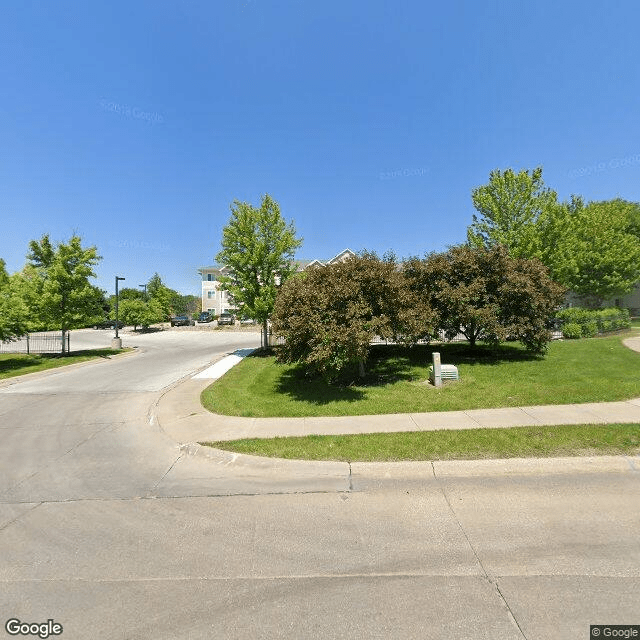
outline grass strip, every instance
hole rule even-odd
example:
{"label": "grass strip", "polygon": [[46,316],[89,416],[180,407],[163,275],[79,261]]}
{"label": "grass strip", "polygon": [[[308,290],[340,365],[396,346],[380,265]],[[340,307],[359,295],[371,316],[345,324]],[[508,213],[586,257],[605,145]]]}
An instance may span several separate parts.
{"label": "grass strip", "polygon": [[640,453],[640,424],[609,424],[605,425],[583,424],[554,426],[496,428],[346,435],[314,435],[302,437],[284,437],[200,443],[203,445],[243,454],[290,459],[339,461],[356,462],[461,460],[509,458],[583,456],[598,455],[636,455]]}
{"label": "grass strip", "polygon": [[[276,363],[275,357],[262,354],[248,357],[202,392],[201,400],[206,409],[219,414],[250,417],[305,417],[409,413],[626,400],[640,396],[640,354],[622,345],[622,338],[638,335],[636,330],[621,334],[596,338],[552,342],[545,357],[528,354],[519,344],[507,343],[495,348],[483,345],[471,350],[468,344],[416,346],[410,349],[388,346],[373,346],[367,365],[367,376],[362,380],[354,374],[337,384],[329,384],[321,379],[309,379],[299,366]],[[427,382],[433,351],[440,351],[442,363],[457,365],[460,381],[448,381],[438,390]]]}
{"label": "grass strip", "polygon": [[99,358],[107,358],[131,349],[124,349],[116,350],[107,348],[108,349],[93,349],[74,352],[70,355],[52,354],[0,354],[0,379],[5,379],[73,364]]}

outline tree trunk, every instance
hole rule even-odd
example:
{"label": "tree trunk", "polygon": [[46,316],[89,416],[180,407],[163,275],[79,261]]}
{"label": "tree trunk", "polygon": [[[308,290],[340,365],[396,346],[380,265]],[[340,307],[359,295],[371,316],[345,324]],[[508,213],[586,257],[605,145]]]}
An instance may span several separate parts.
{"label": "tree trunk", "polygon": [[66,355],[66,335],[67,331],[63,326],[62,331],[62,347],[61,351],[63,356]]}
{"label": "tree trunk", "polygon": [[264,336],[263,340],[264,344],[263,343],[263,348],[266,349],[269,347],[268,326],[268,321],[265,319],[263,322],[263,336]]}
{"label": "tree trunk", "polygon": [[359,371],[359,375],[362,379],[363,378],[365,377],[365,373],[364,362],[361,358],[358,362]]}

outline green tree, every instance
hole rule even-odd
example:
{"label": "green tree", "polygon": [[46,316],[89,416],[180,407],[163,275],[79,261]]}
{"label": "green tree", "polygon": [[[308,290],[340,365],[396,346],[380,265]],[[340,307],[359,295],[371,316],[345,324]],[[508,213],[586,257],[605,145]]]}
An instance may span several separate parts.
{"label": "green tree", "polygon": [[140,289],[135,288],[131,287],[127,287],[120,289],[118,293],[120,301],[127,300],[145,300],[145,293]]}
{"label": "green tree", "polygon": [[247,203],[235,200],[231,207],[231,218],[223,230],[221,250],[216,256],[216,261],[230,267],[232,271],[230,276],[222,279],[222,287],[230,292],[233,301],[238,307],[239,315],[254,318],[262,324],[265,341],[267,335],[269,319],[273,311],[278,289],[296,270],[292,262],[296,249],[301,246],[302,240],[297,238],[293,221],[287,224],[281,215],[279,204],[268,195],[263,195],[259,209]]}
{"label": "green tree", "polygon": [[33,266],[26,264],[21,271],[11,276],[15,290],[19,299],[23,302],[28,311],[27,328],[27,332],[46,330],[47,326],[45,322],[40,316],[40,296],[42,292],[43,281],[39,276],[38,272]]}
{"label": "green tree", "polygon": [[153,299],[147,301],[129,298],[119,302],[119,319],[127,325],[132,325],[135,331],[139,325],[144,328],[148,328],[152,324],[162,322],[165,316],[164,311],[157,300]]}
{"label": "green tree", "polygon": [[102,297],[100,290],[88,281],[95,276],[94,268],[101,258],[98,254],[95,246],[84,248],[80,237],[74,234],[67,243],[59,243],[54,248],[47,233],[39,241],[32,240],[29,244],[28,265],[34,269],[32,283],[36,290],[38,298],[37,313],[47,328],[59,328],[62,332],[62,352],[65,353],[66,334],[70,329],[88,326],[102,317],[101,301]]}
{"label": "green tree", "polygon": [[542,259],[549,267],[553,276],[556,280],[583,297],[592,306],[600,306],[603,301],[627,294],[640,279],[640,204],[618,199],[590,203],[585,206],[581,200],[574,201],[573,205],[558,209],[546,219],[541,219]]}
{"label": "green tree", "polygon": [[147,295],[150,300],[155,300],[162,310],[162,321],[167,321],[173,315],[177,313],[176,307],[180,307],[180,294],[174,290],[166,286],[163,282],[157,271],[150,279],[147,284]]}
{"label": "green tree", "polygon": [[9,276],[6,270],[6,266],[4,260],[0,258],[0,341],[8,341],[25,334],[29,330],[27,306],[20,295],[19,282],[15,276]]}
{"label": "green tree", "polygon": [[283,286],[278,295],[272,320],[274,334],[285,337],[284,344],[278,347],[278,359],[283,362],[301,363],[310,375],[319,374],[330,381],[347,369],[357,366],[362,377],[372,339],[377,336],[412,344],[431,330],[431,312],[421,299],[410,291],[403,276],[392,259],[381,261],[374,253],[364,252],[344,262],[312,269],[292,278]]}
{"label": "green tree", "polygon": [[199,296],[188,294],[182,296],[183,313],[188,315],[197,316],[202,310],[202,298]]}
{"label": "green tree", "polygon": [[508,248],[511,255],[515,257],[532,257],[539,256],[540,246],[536,223],[539,217],[558,205],[556,192],[544,186],[541,166],[531,171],[525,170],[515,173],[511,168],[504,171],[497,169],[491,172],[488,184],[472,189],[472,201],[480,216],[473,215],[473,221],[467,231],[467,240],[469,245],[477,247],[490,247],[500,244]]}
{"label": "green tree", "polygon": [[[124,301],[130,301],[134,300],[145,301],[145,295],[142,290],[130,287],[119,289],[118,295],[119,309],[119,315],[121,306]],[[115,294],[111,294],[108,298],[105,315],[108,315],[111,319],[115,319]],[[121,320],[120,316],[118,320]]]}
{"label": "green tree", "polygon": [[528,350],[542,352],[551,338],[548,326],[564,296],[564,288],[552,281],[545,266],[538,259],[513,258],[501,244],[490,248],[464,246],[451,247],[447,252],[430,254],[423,260],[413,259],[405,263],[404,270],[415,294],[427,300],[438,316],[437,325],[450,339],[459,333],[464,334],[473,348],[479,338],[495,344],[508,338],[520,340]]}

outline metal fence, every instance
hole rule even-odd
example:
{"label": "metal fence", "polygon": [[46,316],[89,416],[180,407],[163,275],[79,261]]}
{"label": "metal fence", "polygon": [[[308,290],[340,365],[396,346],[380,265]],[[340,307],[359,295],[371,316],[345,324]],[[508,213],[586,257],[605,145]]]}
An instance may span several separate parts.
{"label": "metal fence", "polygon": [[[440,330],[437,335],[418,340],[416,344],[450,343],[466,342],[467,340],[466,335],[459,333],[450,339],[447,338],[444,331]],[[398,344],[394,341],[378,337],[375,337],[371,342],[372,345],[382,344],[383,345],[391,345]]]}
{"label": "metal fence", "polygon": [[[0,353],[24,353],[28,354],[35,353],[62,353],[62,332],[38,332],[25,335],[13,341],[0,342]],[[70,352],[70,332],[66,333],[66,351]]]}
{"label": "metal fence", "polygon": [[[593,333],[604,334],[620,330],[617,326],[612,323],[619,321],[619,316],[603,316],[597,318],[593,317],[593,323],[597,325],[597,330]],[[430,338],[419,340],[416,344],[451,343],[467,342],[465,334],[459,333],[451,339],[447,338],[444,331],[440,330],[437,334]],[[549,329],[551,333],[551,340],[558,340],[563,339],[563,325],[569,321],[559,318],[555,318],[549,322]],[[392,345],[397,343],[392,340],[389,340],[376,336],[371,342],[372,345]],[[284,338],[275,336],[269,332],[269,344],[274,346],[284,344]],[[614,328],[609,328],[606,323],[610,323]],[[478,338],[482,342],[482,335]]]}
{"label": "metal fence", "polygon": [[[451,339],[447,339],[444,331],[440,331],[438,335],[432,338],[427,338],[417,341],[417,344],[447,343],[458,342],[464,342],[468,339],[461,333],[458,334]],[[396,342],[376,336],[372,340],[370,344],[375,345],[392,345],[397,344]],[[284,344],[285,338],[280,336],[276,337],[271,333],[269,333],[269,344],[273,346]]]}

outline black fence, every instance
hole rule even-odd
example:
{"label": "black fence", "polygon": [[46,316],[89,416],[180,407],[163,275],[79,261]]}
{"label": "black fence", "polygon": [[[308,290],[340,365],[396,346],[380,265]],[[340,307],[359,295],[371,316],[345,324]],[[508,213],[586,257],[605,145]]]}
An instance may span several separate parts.
{"label": "black fence", "polygon": [[[593,329],[592,332],[584,332],[583,337],[588,337],[592,335],[611,333],[620,329],[617,323],[619,320],[618,316],[611,316],[602,315],[598,318],[592,318]],[[451,339],[447,338],[444,331],[440,330],[437,335],[423,340],[419,340],[417,344],[454,343],[467,342],[465,334],[459,333]],[[564,338],[563,331],[563,326],[569,323],[568,319],[554,318],[549,325],[552,340],[559,340]],[[380,337],[375,337],[371,342],[372,345],[392,345],[397,343],[392,340],[388,340]],[[284,338],[275,336],[269,332],[269,344],[273,346],[284,344]],[[482,335],[478,339],[482,341]]]}
{"label": "black fence", "polygon": [[[441,329],[436,336],[425,338],[417,341],[416,344],[450,343],[466,342],[467,340],[466,335],[459,333],[450,339],[446,337],[445,332]],[[394,341],[378,337],[375,337],[371,342],[372,345],[380,344],[389,345],[398,344]]]}
{"label": "black fence", "polygon": [[[0,353],[24,353],[28,354],[35,353],[62,353],[62,332],[39,332],[28,334],[12,341],[0,342]],[[66,351],[70,352],[70,334],[68,331],[65,338],[66,346]]]}
{"label": "black fence", "polygon": [[[450,339],[447,339],[444,331],[440,331],[438,335],[432,338],[427,338],[422,340],[418,340],[417,344],[449,343],[456,342],[463,342],[468,340],[464,334],[460,333]],[[376,336],[372,339],[371,344],[374,345],[390,345],[397,344],[396,342]],[[284,337],[276,336],[269,332],[269,343],[271,346],[282,345],[285,341]]]}

